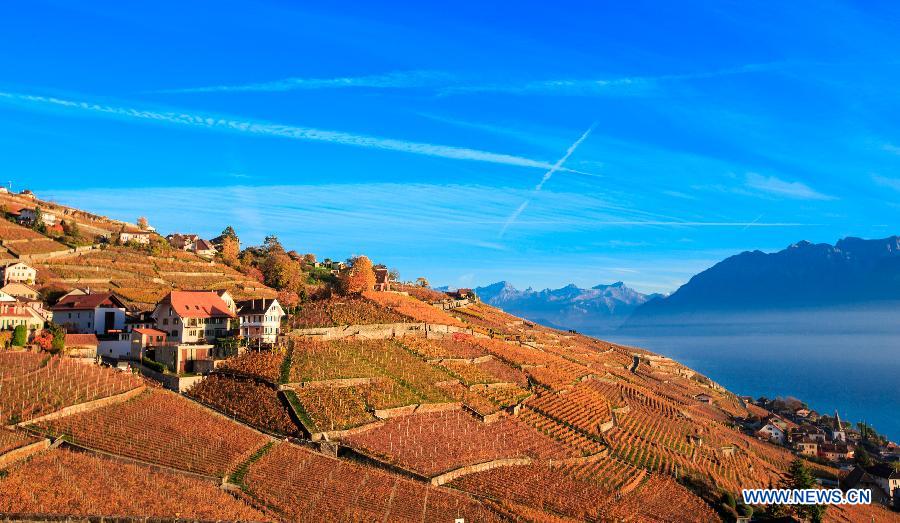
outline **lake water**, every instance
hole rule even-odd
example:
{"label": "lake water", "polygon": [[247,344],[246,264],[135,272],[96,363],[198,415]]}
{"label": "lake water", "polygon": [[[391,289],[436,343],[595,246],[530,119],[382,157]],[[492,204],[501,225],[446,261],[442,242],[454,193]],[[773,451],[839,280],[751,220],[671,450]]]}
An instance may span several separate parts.
{"label": "lake water", "polygon": [[799,329],[800,323],[788,321],[771,322],[759,321],[740,326],[718,322],[713,325],[646,329],[635,328],[624,332],[597,332],[595,336],[618,343],[641,347],[672,358],[704,374],[737,394],[758,397],[794,396],[809,404],[813,410],[831,415],[837,408],[843,420],[865,421],[894,441],[900,441],[900,324],[895,317],[868,316],[863,324],[853,328],[845,328],[847,323],[834,322],[836,318],[825,315]]}

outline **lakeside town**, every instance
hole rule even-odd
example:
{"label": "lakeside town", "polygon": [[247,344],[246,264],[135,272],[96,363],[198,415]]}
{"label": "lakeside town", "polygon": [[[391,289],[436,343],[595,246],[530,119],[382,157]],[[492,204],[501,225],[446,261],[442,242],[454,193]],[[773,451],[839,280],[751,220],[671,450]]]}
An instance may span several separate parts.
{"label": "lakeside town", "polygon": [[[292,321],[292,313],[302,308],[305,301],[322,297],[322,281],[339,286],[351,285],[367,295],[412,294],[438,308],[478,301],[468,288],[449,294],[431,290],[424,278],[401,284],[396,272],[361,257],[343,262],[285,251],[272,236],[264,246],[241,249],[236,232],[228,226],[219,237],[206,240],[194,233],[172,233],[164,237],[143,218],[133,225],[93,215],[88,220],[97,229],[91,235],[78,232],[90,227],[76,211],[38,200],[29,190],[8,197],[0,209],[8,223],[66,246],[44,252],[17,252],[22,239],[4,236],[0,244],[8,256],[0,262],[0,344],[4,349],[23,348],[51,353],[87,365],[100,365],[141,374],[178,393],[185,392],[235,358],[251,352],[271,352],[283,349],[285,332],[306,326]],[[874,502],[896,508],[900,502],[900,448],[868,425],[843,422],[838,413],[823,416],[797,399],[737,398],[752,416],[734,416],[729,422],[749,436],[783,448],[806,461],[839,469],[840,477],[819,480],[820,486],[871,490]],[[100,289],[77,284],[86,278],[58,278],[52,284],[45,279],[43,261],[57,262],[89,252],[124,252],[129,249],[155,255],[187,252],[204,262],[235,267],[235,272],[278,291],[248,297],[244,291],[259,289],[249,284],[240,288],[241,297],[225,289],[170,288],[152,303],[119,294],[114,287]],[[692,397],[701,405],[714,405],[718,396],[704,391]],[[736,447],[725,445],[716,450],[724,458],[735,455]],[[642,362],[650,357],[635,356],[631,372],[637,374]],[[703,446],[703,434],[689,436],[692,445]],[[113,265],[110,271],[125,269]],[[181,277],[191,271],[179,270]]]}

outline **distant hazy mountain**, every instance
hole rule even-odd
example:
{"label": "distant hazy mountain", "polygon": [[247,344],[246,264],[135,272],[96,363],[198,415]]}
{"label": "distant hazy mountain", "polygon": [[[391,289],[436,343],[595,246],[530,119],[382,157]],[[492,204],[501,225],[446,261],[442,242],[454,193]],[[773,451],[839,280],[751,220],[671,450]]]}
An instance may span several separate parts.
{"label": "distant hazy mountain", "polygon": [[776,311],[860,306],[900,300],[900,237],[893,236],[885,239],[871,240],[849,237],[838,241],[835,245],[800,242],[774,253],[746,252],[730,257],[697,275],[668,297],[647,303],[637,308],[628,323],[628,327],[657,323],[664,318],[698,316],[713,313],[741,314],[750,311]]}
{"label": "distant hazy mountain", "polygon": [[537,291],[530,288],[520,291],[507,282],[503,281],[474,289],[482,301],[511,313],[548,326],[594,333],[612,330],[619,327],[635,308],[660,295],[645,295],[626,286],[620,281],[609,285],[598,285],[589,289],[580,288],[573,284],[557,289],[546,289]]}

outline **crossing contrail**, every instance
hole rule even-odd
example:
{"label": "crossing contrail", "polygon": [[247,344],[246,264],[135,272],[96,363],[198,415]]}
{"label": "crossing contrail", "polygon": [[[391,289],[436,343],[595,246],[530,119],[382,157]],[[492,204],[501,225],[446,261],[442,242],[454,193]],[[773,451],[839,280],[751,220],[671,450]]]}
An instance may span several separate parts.
{"label": "crossing contrail", "polygon": [[593,124],[569,147],[564,155],[554,164],[550,168],[543,176],[540,181],[533,190],[529,198],[524,201],[508,218],[501,229],[499,236],[502,237],[510,226],[515,223],[518,218],[527,207],[535,196],[541,191],[544,184],[548,182],[556,172],[562,169],[564,164],[568,159],[581,144],[587,138],[597,124]]}

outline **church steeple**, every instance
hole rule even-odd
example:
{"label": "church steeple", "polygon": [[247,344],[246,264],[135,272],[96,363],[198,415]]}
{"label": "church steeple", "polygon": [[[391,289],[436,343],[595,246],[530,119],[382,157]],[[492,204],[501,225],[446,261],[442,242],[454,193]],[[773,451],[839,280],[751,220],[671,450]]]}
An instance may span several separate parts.
{"label": "church steeple", "polygon": [[834,427],[836,431],[841,431],[843,430],[843,426],[839,415],[837,409],[835,411],[835,427]]}

